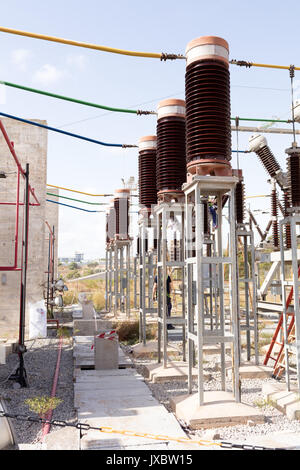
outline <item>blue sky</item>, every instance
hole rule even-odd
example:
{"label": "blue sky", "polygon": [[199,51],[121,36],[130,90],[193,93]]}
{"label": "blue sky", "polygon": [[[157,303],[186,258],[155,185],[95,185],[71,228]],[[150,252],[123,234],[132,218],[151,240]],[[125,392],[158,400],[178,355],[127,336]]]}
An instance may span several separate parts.
{"label": "blue sky", "polygon": [[[71,0],[44,2],[36,0],[12,0],[1,3],[1,26],[131,50],[154,52],[184,53],[186,44],[192,39],[204,35],[221,36],[229,42],[231,59],[241,59],[257,62],[300,66],[299,45],[299,28],[300,4],[296,1],[238,1],[154,0],[150,2],[118,0],[111,2],[99,0]],[[100,52],[0,33],[0,80],[6,80],[110,106],[156,110],[157,102],[166,97],[184,98],[185,61],[161,62],[157,59],[137,58]],[[5,101],[1,106],[2,111],[27,118],[47,119],[49,125],[108,142],[135,144],[142,135],[155,134],[156,122],[155,115],[150,117],[111,113],[7,88]],[[48,183],[96,193],[111,193],[121,185],[121,179],[137,175],[137,151],[108,148],[49,133],[48,160]],[[275,117],[286,119],[290,117],[290,84],[288,71],[257,68],[248,69],[231,66],[231,116],[270,118]],[[60,212],[59,256],[71,256],[75,250],[83,251],[88,259],[104,255],[104,214],[87,214],[61,207]],[[240,155],[240,166],[244,171],[247,195],[269,193],[266,175],[254,154]],[[266,137],[271,148],[285,170],[285,149],[291,145],[291,136],[271,135]],[[251,199],[251,209],[269,207],[269,200]],[[239,133],[240,149],[247,148],[249,134]],[[236,149],[236,135],[232,136],[232,148]],[[237,158],[233,155],[234,168]]]}

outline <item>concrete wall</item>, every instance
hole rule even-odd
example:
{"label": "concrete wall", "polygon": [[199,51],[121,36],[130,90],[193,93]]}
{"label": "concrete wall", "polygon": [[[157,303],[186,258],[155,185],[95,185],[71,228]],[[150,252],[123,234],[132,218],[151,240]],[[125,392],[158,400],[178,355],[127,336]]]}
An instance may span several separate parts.
{"label": "concrete wall", "polygon": [[[28,326],[29,312],[28,305],[42,299],[45,279],[46,253],[45,247],[46,229],[45,221],[46,217],[46,201],[47,151],[47,131],[30,125],[7,119],[2,119],[10,140],[14,142],[14,147],[23,168],[29,162],[30,184],[34,189],[41,206],[30,208],[29,235],[29,256],[27,282],[26,335],[28,334]],[[20,306],[19,302],[20,294],[20,272],[0,272],[0,338],[17,338],[18,334]],[[12,265],[15,233],[15,206],[8,206],[0,205],[0,265]],[[0,169],[7,173],[7,179],[0,179],[0,202],[16,202],[16,166],[1,132],[0,137]],[[21,239],[19,242],[18,266],[20,266],[21,256]],[[24,189],[24,184],[22,180],[20,193],[23,199]],[[20,240],[22,227],[22,210],[20,215]],[[46,121],[35,120],[45,125]]]}

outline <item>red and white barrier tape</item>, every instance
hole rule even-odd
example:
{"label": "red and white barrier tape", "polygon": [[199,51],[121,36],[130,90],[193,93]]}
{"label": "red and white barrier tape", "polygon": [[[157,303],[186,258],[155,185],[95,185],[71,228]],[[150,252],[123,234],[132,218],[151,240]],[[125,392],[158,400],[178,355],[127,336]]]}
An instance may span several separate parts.
{"label": "red and white barrier tape", "polygon": [[[96,336],[96,338],[105,339],[114,341],[118,339],[118,335],[115,329],[110,331],[104,332]],[[94,343],[91,347],[92,350],[94,347]]]}

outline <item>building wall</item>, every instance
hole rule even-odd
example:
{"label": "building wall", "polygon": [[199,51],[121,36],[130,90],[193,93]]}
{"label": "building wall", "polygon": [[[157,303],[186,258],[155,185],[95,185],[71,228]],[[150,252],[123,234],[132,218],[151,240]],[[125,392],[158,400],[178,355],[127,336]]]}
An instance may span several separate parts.
{"label": "building wall", "polygon": [[[45,248],[46,224],[45,226],[47,159],[47,131],[42,129],[8,119],[2,119],[3,124],[10,139],[14,144],[14,148],[23,168],[29,162],[30,183],[40,203],[39,207],[30,207],[29,226],[29,241],[26,306],[26,327],[25,334],[28,335],[29,304],[42,299],[45,279],[45,259],[46,255]],[[20,272],[0,272],[0,338],[18,338],[20,303]],[[15,206],[8,206],[0,205],[0,265],[12,265],[15,234]],[[7,179],[0,179],[0,202],[16,202],[16,165],[3,137],[0,132],[0,169],[7,173]],[[18,250],[18,266],[20,266],[21,259],[22,211],[19,218],[20,226]],[[23,200],[24,184],[22,177],[20,193]],[[35,120],[45,125],[46,121]]]}

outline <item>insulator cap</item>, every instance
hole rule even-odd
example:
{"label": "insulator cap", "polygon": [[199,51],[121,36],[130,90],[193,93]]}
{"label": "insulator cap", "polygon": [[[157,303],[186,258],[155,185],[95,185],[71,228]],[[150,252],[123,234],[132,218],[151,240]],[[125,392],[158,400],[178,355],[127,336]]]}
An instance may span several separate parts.
{"label": "insulator cap", "polygon": [[267,141],[265,137],[259,134],[253,134],[249,139],[249,151],[252,152],[256,152],[265,146],[267,146]]}
{"label": "insulator cap", "polygon": [[195,39],[191,41],[187,44],[185,53],[187,60],[187,66],[194,62],[208,59],[217,60],[222,62],[229,68],[229,46],[226,40],[222,38],[214,36],[204,36]]}
{"label": "insulator cap", "polygon": [[139,151],[152,149],[156,149],[157,144],[157,140],[156,136],[145,136],[141,138],[140,138],[138,143]]}
{"label": "insulator cap", "polygon": [[167,99],[159,102],[157,109],[158,120],[164,117],[174,116],[181,117],[185,118],[186,112],[186,104],[184,100],[174,99]]}

